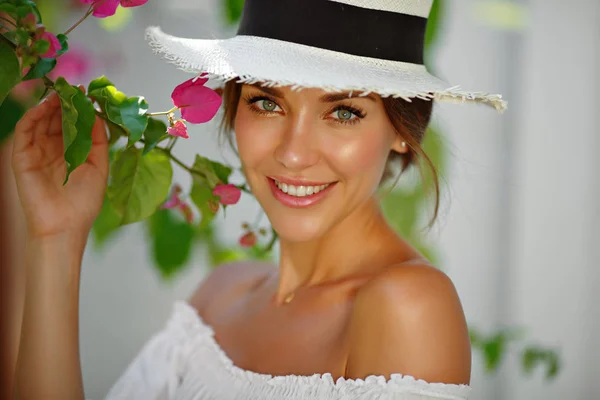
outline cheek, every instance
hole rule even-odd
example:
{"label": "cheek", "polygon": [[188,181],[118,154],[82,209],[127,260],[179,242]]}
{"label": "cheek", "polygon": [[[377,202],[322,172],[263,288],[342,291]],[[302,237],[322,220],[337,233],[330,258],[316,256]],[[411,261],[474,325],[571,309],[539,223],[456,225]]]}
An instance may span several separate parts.
{"label": "cheek", "polygon": [[382,174],[390,149],[390,145],[386,139],[382,134],[374,130],[370,130],[365,132],[353,140],[340,140],[336,143],[327,143],[325,147],[330,149],[334,148],[338,149],[332,155],[331,164],[335,165],[340,175],[346,179],[350,179],[362,176],[371,176],[375,179],[380,179],[378,175]]}
{"label": "cheek", "polygon": [[254,115],[240,107],[236,116],[234,128],[236,141],[241,161],[244,166],[249,167],[253,167],[257,165],[269,155],[273,150],[273,146],[276,140],[276,136],[277,128],[272,125],[264,122],[266,121],[254,117]]}

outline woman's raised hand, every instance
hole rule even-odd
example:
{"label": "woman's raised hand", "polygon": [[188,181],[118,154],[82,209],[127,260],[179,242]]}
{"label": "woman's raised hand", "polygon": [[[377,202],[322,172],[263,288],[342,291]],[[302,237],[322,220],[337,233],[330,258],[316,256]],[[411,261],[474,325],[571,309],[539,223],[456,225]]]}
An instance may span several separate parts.
{"label": "woman's raised hand", "polygon": [[108,141],[104,122],[97,116],[92,133],[92,148],[86,162],[75,169],[69,177],[67,184],[63,186],[67,169],[64,154],[60,100],[55,91],[41,103],[27,112],[18,123],[15,130],[12,160],[12,165],[18,192],[26,220],[28,237],[39,238],[65,233],[74,233],[87,235],[102,206],[108,178]]}

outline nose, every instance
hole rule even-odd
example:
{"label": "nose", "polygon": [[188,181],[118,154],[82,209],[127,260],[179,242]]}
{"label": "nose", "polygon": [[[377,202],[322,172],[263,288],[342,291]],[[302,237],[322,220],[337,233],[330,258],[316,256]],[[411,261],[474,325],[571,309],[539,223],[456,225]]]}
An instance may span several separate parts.
{"label": "nose", "polygon": [[280,142],[275,150],[275,155],[276,161],[283,165],[287,169],[291,171],[300,171],[310,167],[318,163],[320,159],[319,153],[316,147],[316,138],[312,131],[314,130],[308,118],[303,118],[299,117],[291,118],[282,135]]}

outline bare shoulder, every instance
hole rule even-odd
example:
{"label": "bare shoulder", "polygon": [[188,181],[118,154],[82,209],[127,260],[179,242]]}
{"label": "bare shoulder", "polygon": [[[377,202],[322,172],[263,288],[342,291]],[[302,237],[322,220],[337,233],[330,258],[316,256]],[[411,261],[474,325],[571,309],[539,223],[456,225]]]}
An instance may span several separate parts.
{"label": "bare shoulder", "polygon": [[236,262],[228,263],[218,266],[205,277],[200,283],[192,295],[189,297],[188,302],[201,313],[205,310],[210,303],[210,307],[221,307],[225,305],[247,291],[267,277],[276,267],[272,264],[265,262],[248,261],[244,262]]}
{"label": "bare shoulder", "polygon": [[399,373],[432,382],[470,384],[471,352],[468,330],[461,303],[453,283],[447,275],[429,264],[412,262],[396,265],[385,269],[360,288],[356,296],[349,329],[350,343],[346,373],[348,378],[363,378],[369,375],[384,375],[389,378],[391,373]]}

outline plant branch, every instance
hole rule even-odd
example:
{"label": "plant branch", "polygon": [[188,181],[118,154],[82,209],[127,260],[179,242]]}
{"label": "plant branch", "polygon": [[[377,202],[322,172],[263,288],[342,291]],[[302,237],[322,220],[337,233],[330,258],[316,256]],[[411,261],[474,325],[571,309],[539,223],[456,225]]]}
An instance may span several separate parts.
{"label": "plant branch", "polygon": [[264,249],[262,250],[263,254],[265,254],[271,251],[276,241],[277,241],[278,235],[274,229],[272,228],[271,227],[272,235],[271,239],[270,241]]}
{"label": "plant branch", "polygon": [[74,25],[67,29],[68,30],[64,32],[64,35],[67,35],[83,22],[87,17],[92,14],[95,9],[95,5],[96,6],[103,2],[105,0],[100,0],[99,2],[93,3],[91,4],[86,12],[83,17],[78,20]]}
{"label": "plant branch", "polygon": [[161,112],[152,113],[148,113],[145,115],[152,116],[156,116],[167,115],[176,111],[179,108],[176,106],[171,109],[167,111]]}

